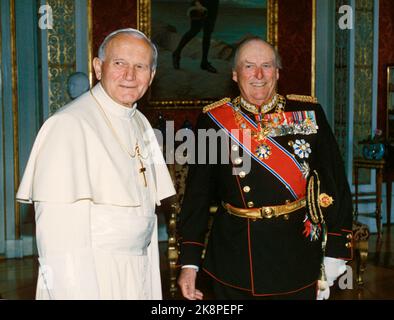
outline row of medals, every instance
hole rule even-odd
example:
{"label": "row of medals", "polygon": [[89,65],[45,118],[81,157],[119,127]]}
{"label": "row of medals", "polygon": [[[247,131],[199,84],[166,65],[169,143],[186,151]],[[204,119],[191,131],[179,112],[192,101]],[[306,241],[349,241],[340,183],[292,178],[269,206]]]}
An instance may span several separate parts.
{"label": "row of medals", "polygon": [[[247,102],[241,97],[237,97],[232,101],[235,112],[234,117],[240,129],[247,129],[246,120],[242,115],[240,110],[240,106],[255,115],[256,120],[258,124],[258,129],[251,131],[252,138],[258,141],[259,144],[254,153],[259,159],[268,159],[272,153],[271,147],[266,142],[267,138],[275,127],[283,121],[284,117],[284,109],[286,101],[284,97],[278,94],[275,94],[269,103],[264,105],[259,108]],[[271,114],[267,120],[264,119],[265,114],[274,109],[275,107],[275,112]]]}

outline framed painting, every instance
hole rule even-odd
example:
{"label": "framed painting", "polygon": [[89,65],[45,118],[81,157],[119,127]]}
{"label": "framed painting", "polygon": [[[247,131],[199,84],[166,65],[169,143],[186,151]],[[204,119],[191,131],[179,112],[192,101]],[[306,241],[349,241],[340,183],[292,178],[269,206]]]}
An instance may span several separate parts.
{"label": "framed painting", "polygon": [[156,75],[148,96],[149,104],[155,108],[198,108],[211,102],[227,96],[233,96],[237,89],[231,78],[233,58],[237,44],[246,37],[254,35],[260,36],[277,47],[278,0],[201,0],[197,1],[185,0],[138,0],[138,28],[150,36],[153,42],[157,45],[159,54]]}

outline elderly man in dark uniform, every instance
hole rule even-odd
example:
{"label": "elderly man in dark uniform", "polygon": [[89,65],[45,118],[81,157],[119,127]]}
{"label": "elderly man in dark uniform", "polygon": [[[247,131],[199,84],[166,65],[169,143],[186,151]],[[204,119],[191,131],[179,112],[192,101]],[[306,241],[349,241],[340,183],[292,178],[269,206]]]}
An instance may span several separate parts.
{"label": "elderly man in dark uniform", "polygon": [[[228,136],[228,159],[219,156],[218,163],[196,164],[190,166],[186,190],[180,215],[179,228],[181,239],[180,263],[182,267],[178,282],[184,296],[188,299],[203,299],[203,293],[195,287],[197,272],[200,267],[213,278],[215,297],[219,299],[259,299],[263,298],[286,299],[328,299],[329,287],[346,269],[346,260],[350,260],[352,255],[351,242],[352,205],[351,196],[338,146],[320,105],[312,97],[291,95],[286,98],[276,93],[277,82],[279,78],[280,60],[274,48],[260,38],[254,37],[242,42],[236,52],[232,79],[238,84],[240,96],[232,100],[224,99],[204,108],[204,112],[198,122],[197,128],[223,130]],[[203,263],[201,258],[204,247],[210,206],[215,199],[219,209],[214,215]],[[251,162],[250,171],[238,169],[248,158]],[[240,134],[234,135],[234,130],[238,130]],[[199,154],[205,151],[200,147]]]}

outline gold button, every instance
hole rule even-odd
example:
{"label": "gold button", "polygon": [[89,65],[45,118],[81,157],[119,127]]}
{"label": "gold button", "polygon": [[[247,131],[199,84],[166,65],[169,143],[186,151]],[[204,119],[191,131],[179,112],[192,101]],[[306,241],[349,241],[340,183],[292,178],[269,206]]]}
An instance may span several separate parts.
{"label": "gold button", "polygon": [[236,152],[237,151],[239,150],[239,147],[236,145],[232,145],[232,150]]}
{"label": "gold button", "polygon": [[247,203],[248,208],[253,208],[254,206],[254,202],[251,201]]}
{"label": "gold button", "polygon": [[351,240],[353,238],[352,234],[349,234],[345,237],[349,240]]}
{"label": "gold button", "polygon": [[246,174],[246,172],[245,171],[241,171],[239,174],[240,179],[241,178],[245,178]]}
{"label": "gold button", "polygon": [[239,165],[243,162],[241,158],[236,158],[234,161],[235,164],[238,165]]}
{"label": "gold button", "polygon": [[283,215],[283,219],[287,221],[288,219],[289,221],[289,216],[290,215],[287,214]]}
{"label": "gold button", "polygon": [[346,243],[345,247],[346,245],[346,248],[351,248],[352,246],[351,242],[347,242],[349,243]]}
{"label": "gold button", "polygon": [[273,208],[269,207],[265,207],[267,208],[264,208],[263,212],[263,216],[266,218],[272,218],[272,217],[274,213],[274,212]]}
{"label": "gold button", "polygon": [[244,192],[246,193],[250,192],[251,188],[249,186],[245,186],[243,189]]}

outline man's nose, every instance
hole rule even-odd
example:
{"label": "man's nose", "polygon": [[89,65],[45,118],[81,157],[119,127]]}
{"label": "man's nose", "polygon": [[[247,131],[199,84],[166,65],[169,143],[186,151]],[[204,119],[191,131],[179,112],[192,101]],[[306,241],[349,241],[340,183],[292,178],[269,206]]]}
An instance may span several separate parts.
{"label": "man's nose", "polygon": [[257,67],[255,75],[257,79],[262,79],[264,76],[264,71],[262,67]]}
{"label": "man's nose", "polygon": [[135,71],[133,66],[128,67],[125,71],[125,74],[124,75],[125,79],[131,81],[135,79]]}

